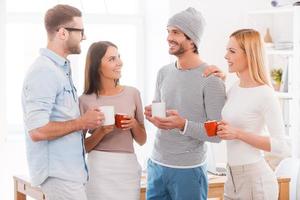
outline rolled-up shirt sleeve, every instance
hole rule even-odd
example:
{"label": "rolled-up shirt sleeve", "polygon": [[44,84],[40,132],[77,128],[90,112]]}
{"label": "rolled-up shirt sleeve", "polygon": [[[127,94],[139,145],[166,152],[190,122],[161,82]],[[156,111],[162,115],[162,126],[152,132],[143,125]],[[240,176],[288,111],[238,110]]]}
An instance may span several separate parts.
{"label": "rolled-up shirt sleeve", "polygon": [[268,104],[266,108],[264,113],[264,117],[270,136],[271,149],[271,153],[277,155],[281,157],[287,157],[291,155],[291,141],[289,137],[285,134],[284,125],[279,102],[275,95],[269,97],[270,99],[265,101],[269,103]]}
{"label": "rolled-up shirt sleeve", "polygon": [[51,112],[55,103],[57,92],[58,94],[59,82],[54,72],[46,68],[42,69],[36,70],[30,74],[27,78],[24,83],[23,94],[23,106],[25,115],[24,116],[24,120],[27,130],[32,130],[41,127],[45,125],[49,122]]}

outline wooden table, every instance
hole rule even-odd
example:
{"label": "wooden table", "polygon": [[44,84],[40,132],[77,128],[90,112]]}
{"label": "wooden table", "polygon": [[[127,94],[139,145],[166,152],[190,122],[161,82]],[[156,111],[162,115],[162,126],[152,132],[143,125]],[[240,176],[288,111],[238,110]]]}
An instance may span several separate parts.
{"label": "wooden table", "polygon": [[[19,176],[15,176],[13,177],[14,181],[14,199],[17,200],[26,200],[26,196],[29,196],[35,199],[40,200],[46,200],[45,196],[39,187],[33,187],[30,183],[26,177]],[[226,180],[226,176],[210,176],[209,179],[209,186],[208,197],[210,198],[214,198],[223,199],[224,188],[224,184]],[[279,191],[279,200],[289,200],[289,186],[290,178],[280,177],[279,179],[278,177]],[[141,182],[142,182],[141,191],[141,200],[145,200],[146,196],[146,178],[144,177]]]}
{"label": "wooden table", "polygon": [[[224,188],[224,184],[226,180],[226,176],[210,176],[209,179],[209,184],[208,197],[211,198],[218,198],[223,199]],[[289,188],[290,178],[282,177],[280,177],[276,180],[278,180],[279,190],[279,200],[289,200]]]}
{"label": "wooden table", "polygon": [[[208,198],[216,198],[221,200],[223,199],[224,189],[224,184],[226,180],[226,176],[209,176],[209,181]],[[290,178],[282,177],[281,177],[276,180],[278,180],[279,188],[279,200],[289,200],[289,188]],[[145,179],[144,181],[142,177],[141,196],[140,200],[145,200],[146,192],[146,188]]]}
{"label": "wooden table", "polygon": [[19,176],[15,176],[13,177],[14,181],[14,200],[26,200],[26,196],[29,196],[35,199],[40,200],[44,200],[46,199],[45,196],[41,190],[41,188],[32,186],[28,180],[28,178],[27,177]]}

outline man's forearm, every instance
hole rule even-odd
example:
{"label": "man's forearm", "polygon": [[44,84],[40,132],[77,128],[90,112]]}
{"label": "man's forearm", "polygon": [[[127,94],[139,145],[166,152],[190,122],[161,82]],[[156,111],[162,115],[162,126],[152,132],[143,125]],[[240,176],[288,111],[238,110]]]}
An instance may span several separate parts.
{"label": "man's forearm", "polygon": [[30,131],[30,136],[33,141],[52,140],[53,140],[71,133],[75,131],[82,130],[83,126],[80,119],[74,119],[76,120],[71,120],[63,122],[50,122],[44,126]]}

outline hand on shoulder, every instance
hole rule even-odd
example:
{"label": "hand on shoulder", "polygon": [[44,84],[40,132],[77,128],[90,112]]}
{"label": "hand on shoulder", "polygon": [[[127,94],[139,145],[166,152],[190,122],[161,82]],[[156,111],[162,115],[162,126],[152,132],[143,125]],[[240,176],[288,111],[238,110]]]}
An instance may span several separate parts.
{"label": "hand on shoulder", "polygon": [[218,77],[224,81],[226,80],[226,74],[218,67],[214,65],[210,65],[206,67],[203,73],[204,78],[205,77],[209,77],[207,76],[213,75],[217,77]]}

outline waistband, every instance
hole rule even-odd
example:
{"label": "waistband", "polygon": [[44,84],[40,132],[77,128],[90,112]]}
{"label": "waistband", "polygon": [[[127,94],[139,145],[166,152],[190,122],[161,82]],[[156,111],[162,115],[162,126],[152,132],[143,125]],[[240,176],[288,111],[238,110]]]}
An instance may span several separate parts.
{"label": "waistband", "polygon": [[258,161],[257,162],[243,165],[233,166],[227,165],[227,169],[234,175],[243,174],[247,172],[248,173],[263,172],[271,170],[269,166],[264,159],[262,159]]}
{"label": "waistband", "polygon": [[207,163],[205,162],[203,162],[199,164],[195,165],[184,166],[170,165],[159,162],[151,158],[149,158],[152,162],[165,167],[180,169],[187,169],[196,168],[202,166],[203,166]]}

